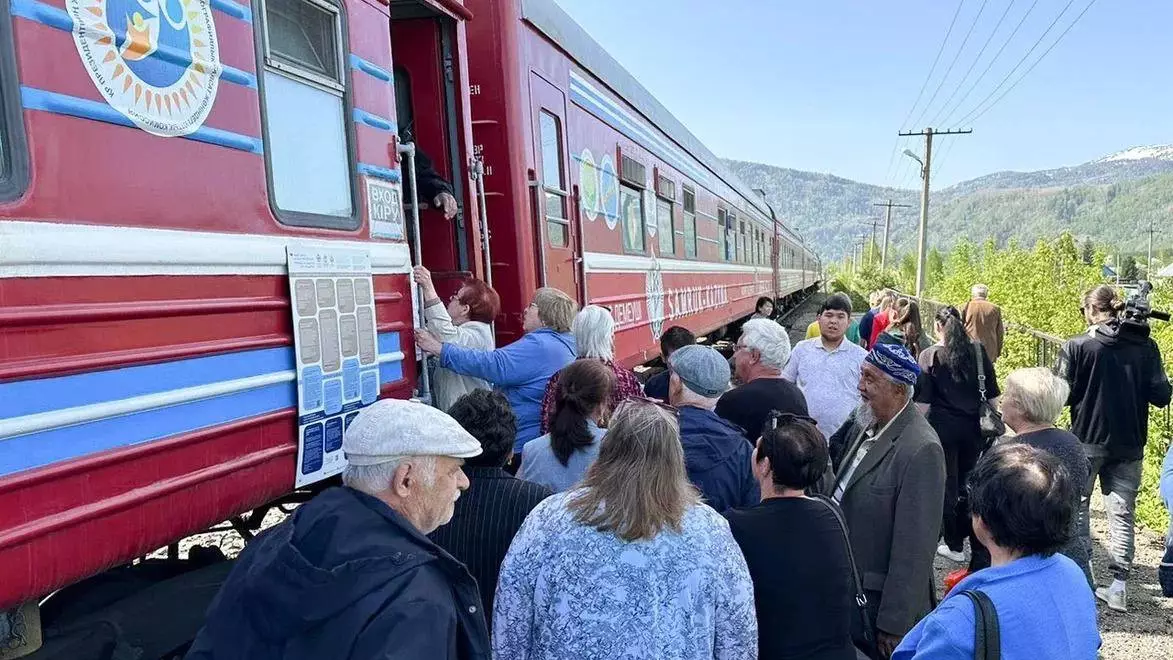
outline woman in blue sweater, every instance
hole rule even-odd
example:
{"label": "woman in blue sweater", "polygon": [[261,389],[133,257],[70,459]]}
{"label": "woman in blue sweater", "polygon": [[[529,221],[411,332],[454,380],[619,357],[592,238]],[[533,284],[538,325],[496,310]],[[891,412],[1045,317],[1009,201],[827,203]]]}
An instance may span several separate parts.
{"label": "woman in blue sweater", "polygon": [[575,340],[569,329],[577,312],[577,303],[559,289],[539,288],[524,313],[523,328],[526,333],[522,338],[502,348],[490,351],[466,348],[452,343],[442,343],[428,331],[417,332],[417,345],[426,352],[440,357],[440,366],[462,375],[484,379],[505,394],[517,419],[517,434],[514,446],[515,460],[520,454],[525,443],[539,436],[540,404],[550,377],[576,358]]}
{"label": "woman in blue sweater", "polygon": [[1081,569],[1070,558],[1056,552],[1071,536],[1071,521],[1075,513],[1074,492],[1077,487],[1058,458],[1043,449],[1019,443],[996,446],[977,463],[968,480],[974,533],[990,552],[992,567],[974,573],[958,584],[940,605],[908,633],[893,655],[893,660],[927,659],[974,659],[976,608],[963,591],[981,591],[994,603],[1000,631],[1001,656],[1006,660],[1094,660],[1102,641],[1097,630],[1096,605]]}

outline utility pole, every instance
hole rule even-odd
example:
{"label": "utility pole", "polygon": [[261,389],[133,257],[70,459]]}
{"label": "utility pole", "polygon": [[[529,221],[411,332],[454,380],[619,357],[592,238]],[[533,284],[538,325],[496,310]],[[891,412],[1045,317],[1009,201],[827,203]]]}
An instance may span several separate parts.
{"label": "utility pole", "polygon": [[925,281],[926,256],[931,166],[932,146],[934,135],[954,135],[971,134],[973,129],[937,131],[930,127],[920,132],[899,132],[898,136],[904,137],[913,136],[924,136],[926,141],[923,161],[909,150],[905,150],[905,154],[921,163],[921,177],[923,181],[918,246],[918,261],[916,281],[916,298],[922,297]]}
{"label": "utility pole", "polygon": [[1148,233],[1148,241],[1147,258],[1145,272],[1145,278],[1151,281],[1152,277],[1150,273],[1153,261],[1153,248],[1154,222],[1150,217]]}
{"label": "utility pole", "polygon": [[874,203],[873,206],[882,207],[886,207],[887,209],[885,220],[885,227],[881,257],[881,271],[886,270],[887,256],[889,242],[890,226],[891,222],[892,208],[896,207],[901,208],[911,208],[910,204],[894,204],[890,198],[886,203]]}

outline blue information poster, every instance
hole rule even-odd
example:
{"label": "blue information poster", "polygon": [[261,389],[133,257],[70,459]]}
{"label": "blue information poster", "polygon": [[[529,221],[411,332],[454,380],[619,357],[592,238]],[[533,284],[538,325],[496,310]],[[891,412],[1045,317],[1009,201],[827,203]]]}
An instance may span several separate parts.
{"label": "blue information poster", "polygon": [[346,464],[342,449],[342,434],[362,406],[375,402],[380,388],[374,300],[369,252],[358,250],[290,246],[287,250],[295,344],[298,393],[298,455],[295,485],[301,487],[339,474]]}

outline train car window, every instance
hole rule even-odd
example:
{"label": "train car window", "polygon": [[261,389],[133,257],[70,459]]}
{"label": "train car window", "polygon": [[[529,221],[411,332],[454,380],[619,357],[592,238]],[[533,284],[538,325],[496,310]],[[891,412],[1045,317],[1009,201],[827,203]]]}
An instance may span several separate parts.
{"label": "train car window", "polygon": [[736,215],[732,213],[727,213],[726,220],[726,260],[731,262],[735,260],[737,255],[737,235],[735,230],[736,224]]}
{"label": "train car window", "polygon": [[675,254],[675,238],[673,216],[673,203],[663,198],[657,198],[657,207],[656,211],[657,215],[658,245],[661,255],[667,255]]}
{"label": "train car window", "polygon": [[744,220],[737,223],[737,234],[736,257],[737,262],[742,263],[746,263],[746,228]]}
{"label": "train car window", "polygon": [[569,221],[567,217],[564,171],[561,158],[561,126],[558,118],[552,114],[543,110],[540,114],[539,121],[542,177],[545,197],[545,214],[549,244],[554,247],[567,247],[569,243]]}
{"label": "train car window", "polygon": [[687,187],[683,187],[682,192],[682,201],[684,220],[684,242],[685,256],[689,258],[695,258],[697,255],[697,244],[695,198],[695,191]]}
{"label": "train car window", "polygon": [[643,199],[641,191],[625,184],[620,185],[620,200],[623,225],[623,243],[625,252],[644,253],[646,249],[644,231],[644,218]]}
{"label": "train car window", "polygon": [[717,215],[718,254],[718,258],[722,260],[728,261],[727,246],[727,213],[725,209],[718,208]]}
{"label": "train car window", "polygon": [[272,201],[278,218],[292,225],[353,229],[359,225],[354,196],[349,128],[346,118],[347,88],[343,65],[342,17],[339,7],[326,0],[262,0],[264,66],[261,75],[266,159],[268,163]]}
{"label": "train car window", "polygon": [[9,14],[9,2],[0,3],[0,201],[16,198],[22,193],[27,179],[27,164],[23,132],[21,128],[22,110],[12,34],[12,21]]}

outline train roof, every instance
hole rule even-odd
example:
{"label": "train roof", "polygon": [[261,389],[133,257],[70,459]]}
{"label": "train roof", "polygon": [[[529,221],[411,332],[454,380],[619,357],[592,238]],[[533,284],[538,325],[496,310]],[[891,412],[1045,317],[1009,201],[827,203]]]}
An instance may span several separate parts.
{"label": "train roof", "polygon": [[768,218],[772,217],[769,207],[737,177],[617,61],[562,9],[552,0],[522,0],[522,16],[566,52],[580,65],[591,73],[702,164]]}

